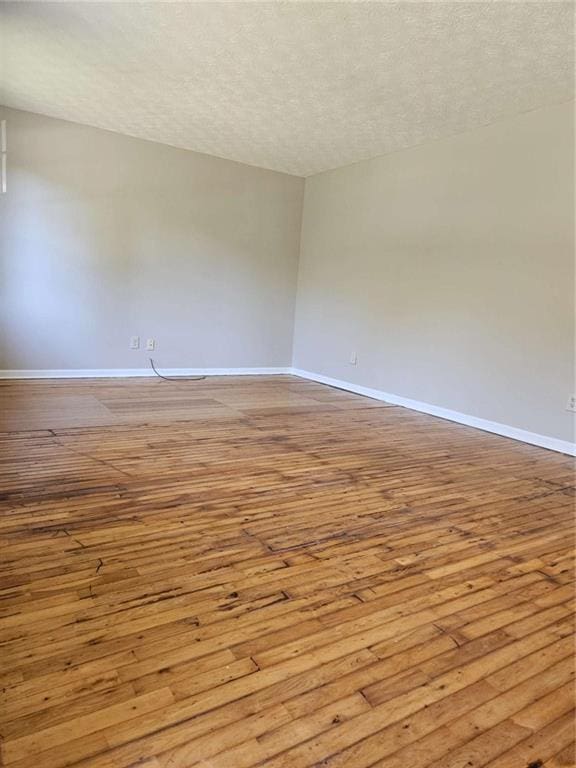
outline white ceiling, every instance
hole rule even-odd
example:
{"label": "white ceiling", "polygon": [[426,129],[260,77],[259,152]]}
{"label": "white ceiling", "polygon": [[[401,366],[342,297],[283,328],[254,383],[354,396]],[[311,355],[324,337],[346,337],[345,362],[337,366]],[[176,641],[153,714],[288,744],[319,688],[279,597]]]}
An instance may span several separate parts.
{"label": "white ceiling", "polygon": [[382,2],[213,2],[51,3],[5,2],[0,4],[3,52],[0,62],[0,101],[7,105],[302,176],[457,133],[520,112],[573,98],[573,2]]}

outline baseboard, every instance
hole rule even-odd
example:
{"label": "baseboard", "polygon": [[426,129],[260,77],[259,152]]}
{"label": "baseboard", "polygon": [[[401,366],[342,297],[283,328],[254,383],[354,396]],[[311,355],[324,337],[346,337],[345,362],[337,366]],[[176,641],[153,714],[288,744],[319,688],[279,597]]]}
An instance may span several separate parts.
{"label": "baseboard", "polygon": [[374,399],[405,407],[417,411],[526,443],[569,455],[576,456],[576,444],[555,438],[531,432],[499,423],[472,416],[455,411],[370,388],[307,371],[293,368],[292,374],[299,377],[342,389]]}
{"label": "baseboard", "polygon": [[[242,376],[265,375],[291,375],[342,389],[371,398],[407,408],[526,443],[576,457],[576,444],[454,411],[430,404],[418,401],[304,370],[290,367],[247,367],[245,368],[161,368],[161,374],[169,376]],[[155,373],[148,368],[131,369],[40,369],[6,370],[0,371],[0,380],[29,379],[119,378],[144,377],[154,377]]]}
{"label": "baseboard", "polygon": [[[36,370],[29,369],[19,370],[6,370],[0,371],[0,379],[51,379],[74,378],[120,378],[143,377],[155,377],[155,373],[150,368],[139,368],[137,369],[60,369],[48,370],[44,369]],[[288,367],[262,367],[248,368],[160,368],[160,373],[167,376],[196,376],[200,375],[209,376],[274,375],[292,374],[292,369]]]}

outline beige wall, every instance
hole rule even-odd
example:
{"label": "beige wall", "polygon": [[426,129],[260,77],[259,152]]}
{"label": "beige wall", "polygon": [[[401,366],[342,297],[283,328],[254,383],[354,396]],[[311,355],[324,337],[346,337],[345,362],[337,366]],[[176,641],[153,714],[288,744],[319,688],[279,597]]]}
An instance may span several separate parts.
{"label": "beige wall", "polygon": [[[573,104],[542,109],[458,136],[314,176],[306,181],[293,363],[299,368],[563,440],[572,440],[572,415],[565,411],[568,396],[574,392],[574,234]],[[358,352],[358,366],[348,364],[352,350]]]}
{"label": "beige wall", "polygon": [[[295,367],[564,440],[572,439],[573,416],[565,411],[567,397],[574,392],[573,104],[543,109],[461,135],[311,177],[306,182],[295,331],[294,318],[303,186],[302,179],[40,116],[0,108],[9,125],[9,193],[0,197],[0,369],[146,368],[148,353],[128,350],[130,335],[157,339],[156,359],[162,367],[258,367],[291,365],[293,329]],[[348,364],[351,352],[358,354],[358,366]]]}
{"label": "beige wall", "polygon": [[41,116],[0,108],[0,117],[8,120],[9,156],[8,193],[0,196],[0,369],[146,368],[148,353],[129,350],[129,336],[154,337],[159,345],[154,356],[163,367],[250,367],[290,365],[303,184],[302,179]]}

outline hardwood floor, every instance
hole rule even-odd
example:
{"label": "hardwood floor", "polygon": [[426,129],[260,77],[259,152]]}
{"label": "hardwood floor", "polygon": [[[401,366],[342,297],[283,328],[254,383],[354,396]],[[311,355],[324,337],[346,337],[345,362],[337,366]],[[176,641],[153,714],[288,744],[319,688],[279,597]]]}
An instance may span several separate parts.
{"label": "hardwood floor", "polygon": [[1,564],[0,648],[2,761],[11,768],[252,768],[510,768],[575,766],[572,673],[574,464],[568,457],[291,377],[218,377],[195,383],[170,383],[155,379],[0,382]]}

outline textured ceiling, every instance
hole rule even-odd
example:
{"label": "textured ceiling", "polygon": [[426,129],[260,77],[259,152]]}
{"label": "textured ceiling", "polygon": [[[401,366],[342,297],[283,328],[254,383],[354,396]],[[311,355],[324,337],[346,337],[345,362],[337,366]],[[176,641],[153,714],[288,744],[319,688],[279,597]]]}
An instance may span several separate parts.
{"label": "textured ceiling", "polygon": [[573,98],[572,19],[574,4],[559,2],[337,2],[47,3],[5,2],[0,4],[2,54],[0,62],[0,103],[276,170],[304,176],[476,127],[513,114]]}

